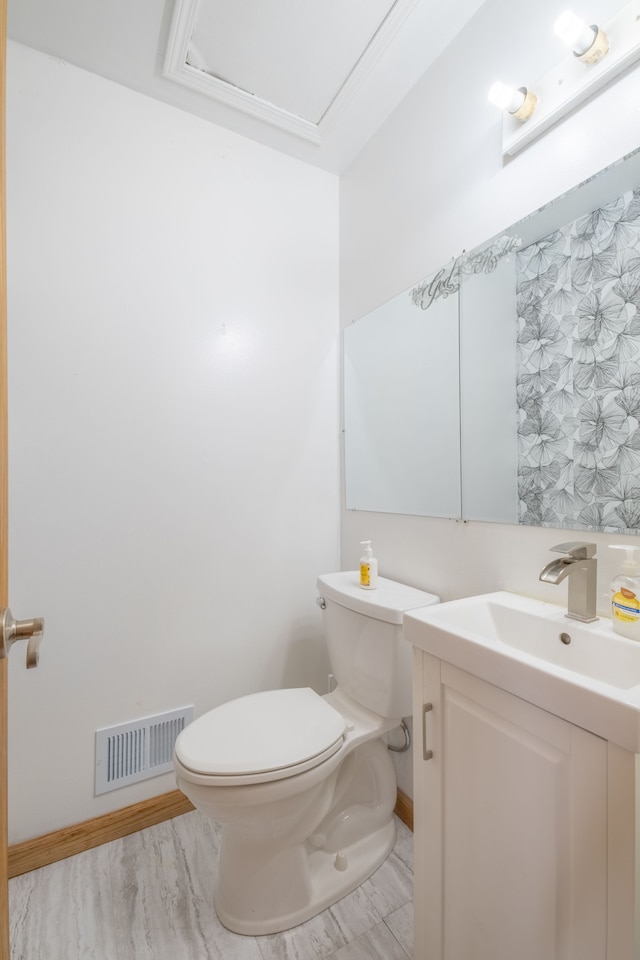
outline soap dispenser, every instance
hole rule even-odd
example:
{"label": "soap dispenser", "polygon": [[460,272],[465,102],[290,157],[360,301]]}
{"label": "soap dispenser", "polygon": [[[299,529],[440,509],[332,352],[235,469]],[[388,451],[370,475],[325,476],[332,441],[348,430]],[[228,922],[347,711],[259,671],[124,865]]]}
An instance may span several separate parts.
{"label": "soap dispenser", "polygon": [[626,557],[621,566],[621,572],[611,582],[611,612],[613,629],[621,635],[634,640],[640,640],[640,563],[636,556],[639,548],[634,546],[620,545],[610,545],[611,549],[626,550]]}
{"label": "soap dispenser", "polygon": [[378,570],[377,559],[373,557],[373,553],[371,544],[371,540],[361,541],[361,545],[365,547],[364,552],[360,559],[360,586],[365,589],[373,589],[377,588]]}

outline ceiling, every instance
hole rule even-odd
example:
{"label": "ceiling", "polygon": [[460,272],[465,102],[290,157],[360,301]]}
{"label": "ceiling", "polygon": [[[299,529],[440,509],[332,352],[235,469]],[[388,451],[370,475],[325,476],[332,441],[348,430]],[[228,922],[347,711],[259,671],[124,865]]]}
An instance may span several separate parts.
{"label": "ceiling", "polygon": [[342,172],[392,111],[485,0],[317,0],[57,0],[8,0],[8,32],[9,38],[179,108],[334,173]]}

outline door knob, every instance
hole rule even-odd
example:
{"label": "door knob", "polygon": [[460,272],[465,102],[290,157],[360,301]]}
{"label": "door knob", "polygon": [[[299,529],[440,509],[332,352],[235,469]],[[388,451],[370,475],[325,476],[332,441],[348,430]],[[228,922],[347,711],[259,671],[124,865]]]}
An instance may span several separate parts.
{"label": "door knob", "polygon": [[0,659],[6,658],[13,643],[24,638],[28,638],[26,661],[27,669],[34,668],[39,664],[39,647],[44,633],[44,621],[41,617],[28,620],[17,620],[13,617],[9,608],[4,608],[0,614]]}

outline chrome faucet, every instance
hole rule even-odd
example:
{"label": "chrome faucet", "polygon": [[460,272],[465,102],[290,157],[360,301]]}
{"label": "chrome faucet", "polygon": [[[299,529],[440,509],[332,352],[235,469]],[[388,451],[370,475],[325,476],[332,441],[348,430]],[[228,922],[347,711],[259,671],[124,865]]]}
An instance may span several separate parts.
{"label": "chrome faucet", "polygon": [[581,542],[568,542],[554,546],[550,550],[564,554],[561,558],[552,561],[546,565],[540,574],[539,580],[547,583],[558,584],[569,576],[568,593],[568,608],[566,617],[584,622],[591,622],[598,619],[596,615],[597,575],[596,544]]}

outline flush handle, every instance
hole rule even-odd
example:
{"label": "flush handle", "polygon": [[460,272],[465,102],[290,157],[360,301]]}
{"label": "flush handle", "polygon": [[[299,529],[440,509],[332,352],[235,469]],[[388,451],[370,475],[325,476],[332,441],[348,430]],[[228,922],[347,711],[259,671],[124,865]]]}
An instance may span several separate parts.
{"label": "flush handle", "polygon": [[44,631],[44,621],[41,617],[28,620],[16,620],[11,613],[10,608],[5,608],[0,615],[0,659],[6,658],[12,645],[18,640],[28,638],[26,661],[27,669],[35,668],[39,661],[39,649]]}
{"label": "flush handle", "polygon": [[433,750],[427,748],[427,742],[426,723],[428,714],[433,710],[433,703],[423,703],[422,720],[423,748],[423,759],[426,761],[433,758]]}

